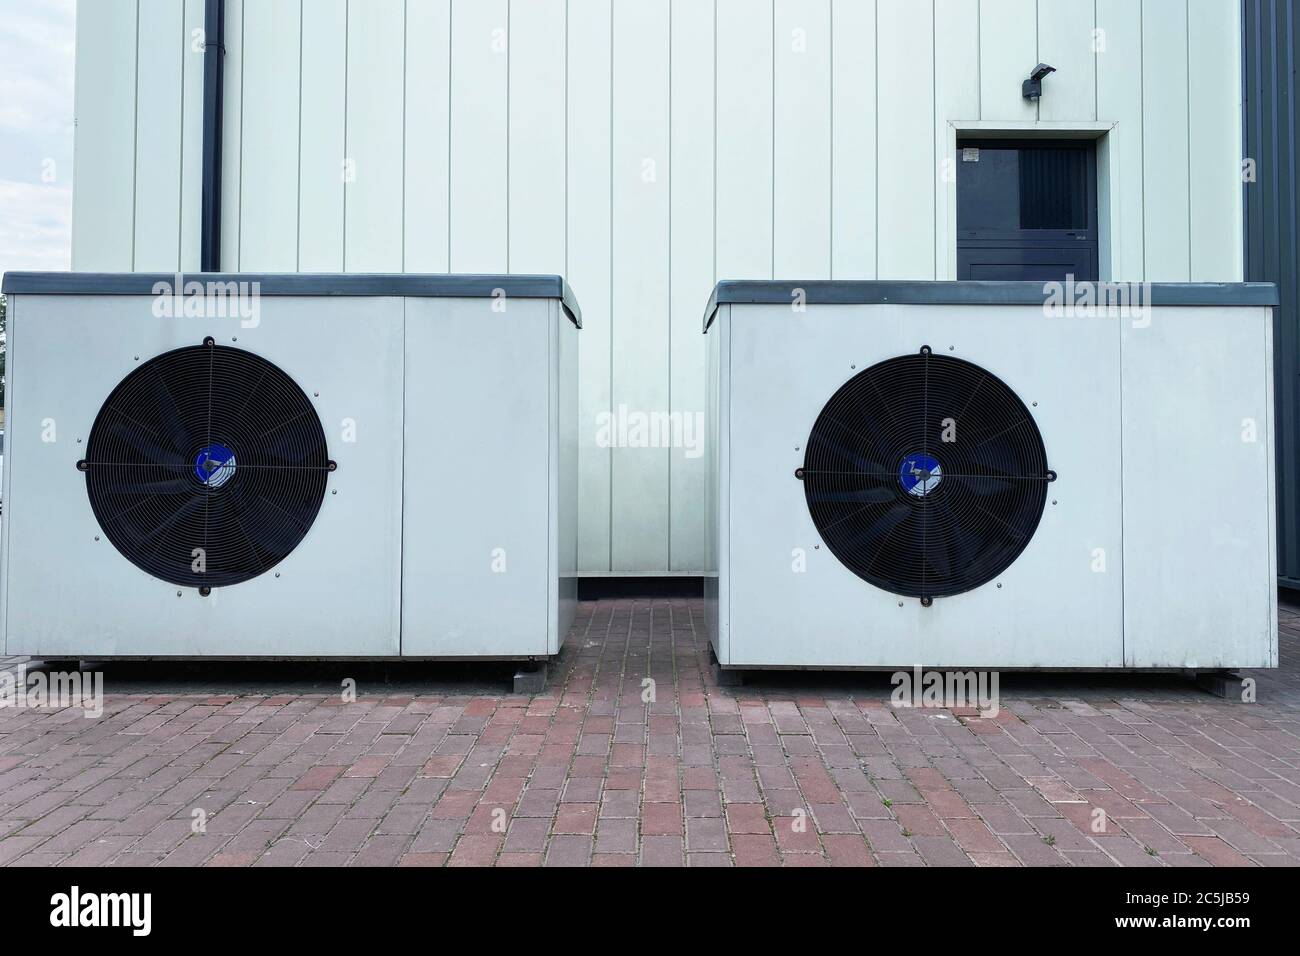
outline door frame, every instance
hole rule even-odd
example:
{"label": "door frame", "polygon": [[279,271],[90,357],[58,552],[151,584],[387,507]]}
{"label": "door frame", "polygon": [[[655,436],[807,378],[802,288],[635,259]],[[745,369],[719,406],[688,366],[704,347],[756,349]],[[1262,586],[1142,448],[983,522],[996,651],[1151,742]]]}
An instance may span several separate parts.
{"label": "door frame", "polygon": [[1135,224],[1139,232],[1134,236],[1126,236],[1120,201],[1121,141],[1119,121],[1058,122],[1054,121],[973,121],[951,120],[947,122],[944,158],[936,186],[936,264],[940,274],[936,278],[950,280],[957,279],[957,187],[956,180],[957,144],[959,139],[1067,139],[1096,141],[1098,276],[1100,281],[1120,279],[1136,281],[1143,279],[1141,274],[1123,275],[1125,242],[1134,244],[1139,255],[1141,245],[1140,218]]}

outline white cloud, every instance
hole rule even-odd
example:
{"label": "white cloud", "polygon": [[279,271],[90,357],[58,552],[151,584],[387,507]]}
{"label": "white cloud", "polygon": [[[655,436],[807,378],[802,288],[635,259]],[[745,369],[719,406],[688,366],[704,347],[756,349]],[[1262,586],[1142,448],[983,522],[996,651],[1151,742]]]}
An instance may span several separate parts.
{"label": "white cloud", "polygon": [[5,270],[65,270],[70,268],[70,240],[72,192],[70,187],[0,180],[0,265]]}
{"label": "white cloud", "polygon": [[[0,0],[0,271],[15,269],[67,269],[70,262],[71,228],[71,187],[75,50],[75,0]],[[51,169],[59,170],[57,182],[44,181]]]}

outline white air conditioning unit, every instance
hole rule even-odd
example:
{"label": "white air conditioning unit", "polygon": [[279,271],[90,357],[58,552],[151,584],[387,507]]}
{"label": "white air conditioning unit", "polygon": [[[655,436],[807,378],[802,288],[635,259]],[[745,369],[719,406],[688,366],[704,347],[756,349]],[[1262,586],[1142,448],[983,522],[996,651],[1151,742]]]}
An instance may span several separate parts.
{"label": "white air conditioning unit", "polygon": [[1110,305],[1088,307],[1084,292],[1032,283],[724,282],[717,287],[705,318],[710,353],[709,420],[717,461],[708,508],[717,578],[705,582],[712,646],[721,667],[888,668],[1219,669],[1277,665],[1271,357],[1273,286],[1192,284],[1096,289]]}
{"label": "white air conditioning unit", "polygon": [[8,298],[8,443],[3,492],[0,653],[48,658],[545,658],[558,652],[573,614],[576,591],[576,307],[562,279],[551,276],[9,274],[3,286]]}

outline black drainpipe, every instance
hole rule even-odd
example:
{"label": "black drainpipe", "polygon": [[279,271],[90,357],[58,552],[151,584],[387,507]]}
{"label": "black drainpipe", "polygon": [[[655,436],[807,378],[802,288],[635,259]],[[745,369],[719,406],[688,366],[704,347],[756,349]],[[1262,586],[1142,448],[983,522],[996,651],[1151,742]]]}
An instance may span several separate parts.
{"label": "black drainpipe", "polygon": [[202,171],[201,228],[201,270],[205,272],[220,272],[222,130],[223,120],[224,0],[205,0]]}

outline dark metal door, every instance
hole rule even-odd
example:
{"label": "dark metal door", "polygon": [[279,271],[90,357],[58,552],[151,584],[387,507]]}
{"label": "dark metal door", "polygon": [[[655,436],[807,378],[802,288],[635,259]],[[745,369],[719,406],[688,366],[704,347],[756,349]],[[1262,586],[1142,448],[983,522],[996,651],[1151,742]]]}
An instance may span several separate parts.
{"label": "dark metal door", "polygon": [[1041,140],[967,140],[957,144],[957,254],[959,279],[1001,279],[1063,282],[1070,274],[1078,281],[1098,279],[1098,248],[1095,145],[1092,141]]}

